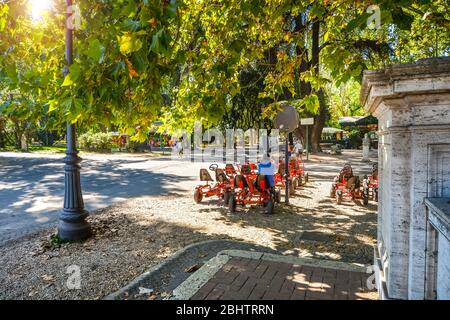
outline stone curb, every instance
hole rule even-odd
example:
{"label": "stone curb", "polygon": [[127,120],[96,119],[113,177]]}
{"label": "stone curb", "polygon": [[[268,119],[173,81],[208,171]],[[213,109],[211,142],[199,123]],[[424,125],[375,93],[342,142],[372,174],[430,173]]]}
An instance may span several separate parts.
{"label": "stone curb", "polygon": [[203,286],[233,257],[237,257],[260,260],[264,260],[316,267],[328,268],[332,269],[366,273],[368,266],[362,264],[338,262],[338,261],[323,260],[290,256],[286,256],[268,253],[239,250],[232,249],[230,250],[224,250],[219,253],[193,274],[174,290],[172,296],[165,300],[188,300]]}
{"label": "stone curb", "polygon": [[177,259],[187,251],[193,248],[203,246],[204,244],[216,242],[219,240],[207,240],[200,242],[194,243],[183,248],[177,251],[176,253],[159,264],[151,268],[134,279],[129,283],[125,286],[114,292],[104,297],[103,300],[115,300],[127,291],[131,290],[133,288],[148,277],[148,276],[157,271],[161,269],[168,264]]}
{"label": "stone curb", "polygon": [[359,264],[355,263],[348,263],[336,261],[328,260],[323,260],[311,258],[290,256],[279,255],[275,254],[258,252],[249,252],[241,250],[225,250],[218,253],[224,255],[228,255],[232,257],[240,257],[252,259],[258,259],[279,262],[315,267],[330,268],[330,269],[343,270],[353,272],[361,272],[365,273],[367,269],[368,265]]}
{"label": "stone curb", "polygon": [[204,265],[174,290],[170,300],[188,300],[202,287],[227,263],[231,256],[219,254],[217,256],[211,259]]}

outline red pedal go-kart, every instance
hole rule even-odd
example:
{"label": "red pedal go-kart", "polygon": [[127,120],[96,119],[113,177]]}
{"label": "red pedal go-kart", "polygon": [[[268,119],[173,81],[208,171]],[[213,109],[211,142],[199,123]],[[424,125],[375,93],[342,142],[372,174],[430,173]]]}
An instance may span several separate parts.
{"label": "red pedal go-kart", "polygon": [[223,169],[219,169],[217,164],[210,164],[209,170],[215,172],[215,183],[208,171],[205,169],[200,169],[200,181],[206,182],[206,184],[197,186],[194,192],[194,200],[196,203],[200,203],[204,197],[209,197],[216,196],[224,199],[227,204],[228,200],[224,196],[229,193],[225,192],[233,187],[232,180],[225,173]]}
{"label": "red pedal go-kart", "polygon": [[330,193],[330,197],[337,199],[337,204],[341,204],[344,198],[351,198],[353,201],[357,199],[362,199],[364,205],[368,205],[368,194],[367,192],[368,180],[364,179],[362,184],[358,176],[353,176],[353,171],[351,165],[347,164],[343,168],[340,173],[335,179],[334,183],[332,185]]}
{"label": "red pedal go-kart", "polygon": [[234,164],[226,164],[225,169],[225,174],[229,177],[233,177],[234,179],[234,177],[237,173],[237,172],[234,166],[232,165]]}
{"label": "red pedal go-kart", "polygon": [[292,178],[292,184],[294,188],[300,187],[301,186],[305,183],[306,184],[309,180],[309,175],[305,170],[304,163],[299,159],[290,159],[290,168],[289,166],[290,175]]}
{"label": "red pedal go-kart", "polygon": [[[284,161],[280,160],[279,164],[278,171],[275,175],[275,186],[278,188],[282,188],[284,191],[285,187],[285,166]],[[288,178],[289,184],[289,195],[294,195],[295,191],[295,184],[297,184],[297,180],[290,174],[289,179]]]}
{"label": "red pedal go-kart", "polygon": [[245,176],[246,177],[256,177],[256,176],[258,173],[258,169],[256,164],[252,163],[248,163],[244,164],[238,165],[238,167],[240,174]]}
{"label": "red pedal go-kart", "polygon": [[372,174],[369,176],[365,176],[365,180],[367,181],[366,185],[364,189],[365,194],[367,194],[367,198],[371,198],[375,201],[377,202],[378,200],[378,165],[374,163],[372,170]]}
{"label": "red pedal go-kart", "polygon": [[[241,205],[244,206],[248,204],[255,204],[266,207],[266,214],[273,214],[274,210],[274,203],[275,191],[271,189],[265,175],[251,175],[237,174],[234,179],[234,187],[231,191],[228,206],[232,213],[236,212],[237,205]],[[244,173],[246,169],[244,166]]]}
{"label": "red pedal go-kart", "polygon": [[[238,166],[239,170],[239,174],[243,176],[247,179],[249,179],[255,182],[259,174],[258,173],[258,165],[253,163],[245,163],[247,164],[240,165]],[[273,195],[275,202],[280,203],[281,201],[281,193],[280,188],[278,188],[275,184],[275,187],[273,191]],[[226,194],[226,199],[230,198],[229,197],[228,198]],[[276,178],[276,176],[273,177]]]}

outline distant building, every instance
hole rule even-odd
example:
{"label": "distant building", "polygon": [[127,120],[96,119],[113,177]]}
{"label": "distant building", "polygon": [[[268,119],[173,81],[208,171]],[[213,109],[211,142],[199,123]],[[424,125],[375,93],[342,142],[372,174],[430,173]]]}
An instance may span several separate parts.
{"label": "distant building", "polygon": [[357,116],[343,117],[339,118],[339,124],[343,130],[348,131],[353,130],[351,129],[356,128],[358,129],[362,132],[366,133],[372,131],[376,131],[378,128],[378,119],[374,117],[371,115],[367,116]]}
{"label": "distant building", "polygon": [[358,148],[362,145],[362,140],[367,133],[371,141],[371,147],[376,149],[378,145],[378,137],[377,133],[378,129],[378,119],[370,115],[368,116],[357,116],[341,117],[338,122],[341,127],[345,132],[350,133],[355,130],[359,130],[359,134],[356,138],[354,135],[349,135],[352,141],[350,143],[352,146],[352,148]]}

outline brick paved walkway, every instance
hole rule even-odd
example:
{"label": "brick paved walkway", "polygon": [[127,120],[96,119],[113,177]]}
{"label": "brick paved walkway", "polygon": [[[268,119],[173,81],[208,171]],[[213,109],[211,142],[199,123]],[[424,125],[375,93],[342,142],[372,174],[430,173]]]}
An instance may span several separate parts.
{"label": "brick paved walkway", "polygon": [[243,300],[335,300],[377,299],[377,292],[369,291],[366,286],[366,281],[369,274],[319,267],[315,267],[265,260],[233,257],[202,287],[190,299],[195,300],[232,300],[236,299]]}

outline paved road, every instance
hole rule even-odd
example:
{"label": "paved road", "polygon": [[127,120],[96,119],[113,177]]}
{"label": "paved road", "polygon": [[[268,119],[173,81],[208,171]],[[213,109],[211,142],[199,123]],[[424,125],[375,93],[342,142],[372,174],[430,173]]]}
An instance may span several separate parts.
{"label": "paved road", "polygon": [[[1,152],[0,157],[0,244],[7,240],[12,239],[50,224],[56,224],[58,212],[62,209],[64,191],[64,175],[62,159],[63,155],[47,155]],[[169,193],[173,194],[190,192],[195,184],[198,171],[201,164],[182,161],[171,161],[170,157],[151,158],[147,156],[119,155],[103,155],[99,156],[83,156],[81,180],[85,205],[89,211],[105,207],[113,203],[133,197],[153,195],[160,196]]]}
{"label": "paved road", "polygon": [[[207,167],[210,162],[219,161],[219,158],[204,157],[205,163],[179,159],[173,160],[169,155],[155,158],[143,155],[135,155],[113,154],[111,155],[89,155],[83,156],[81,180],[85,205],[89,211],[105,207],[113,203],[134,197],[145,196],[161,196],[167,194],[175,194],[186,195],[186,191],[191,194],[194,187],[198,182],[199,167]],[[0,152],[0,244],[48,225],[56,225],[58,214],[62,208],[64,192],[64,175],[62,159],[63,155],[50,155]],[[331,181],[333,176],[339,171],[345,161],[360,162],[360,152],[350,153],[343,159],[337,161],[333,158],[307,163],[306,168],[315,179]],[[370,170],[370,165],[360,163],[355,169],[356,174],[361,174]],[[195,154],[193,158],[197,160],[202,156]]]}

